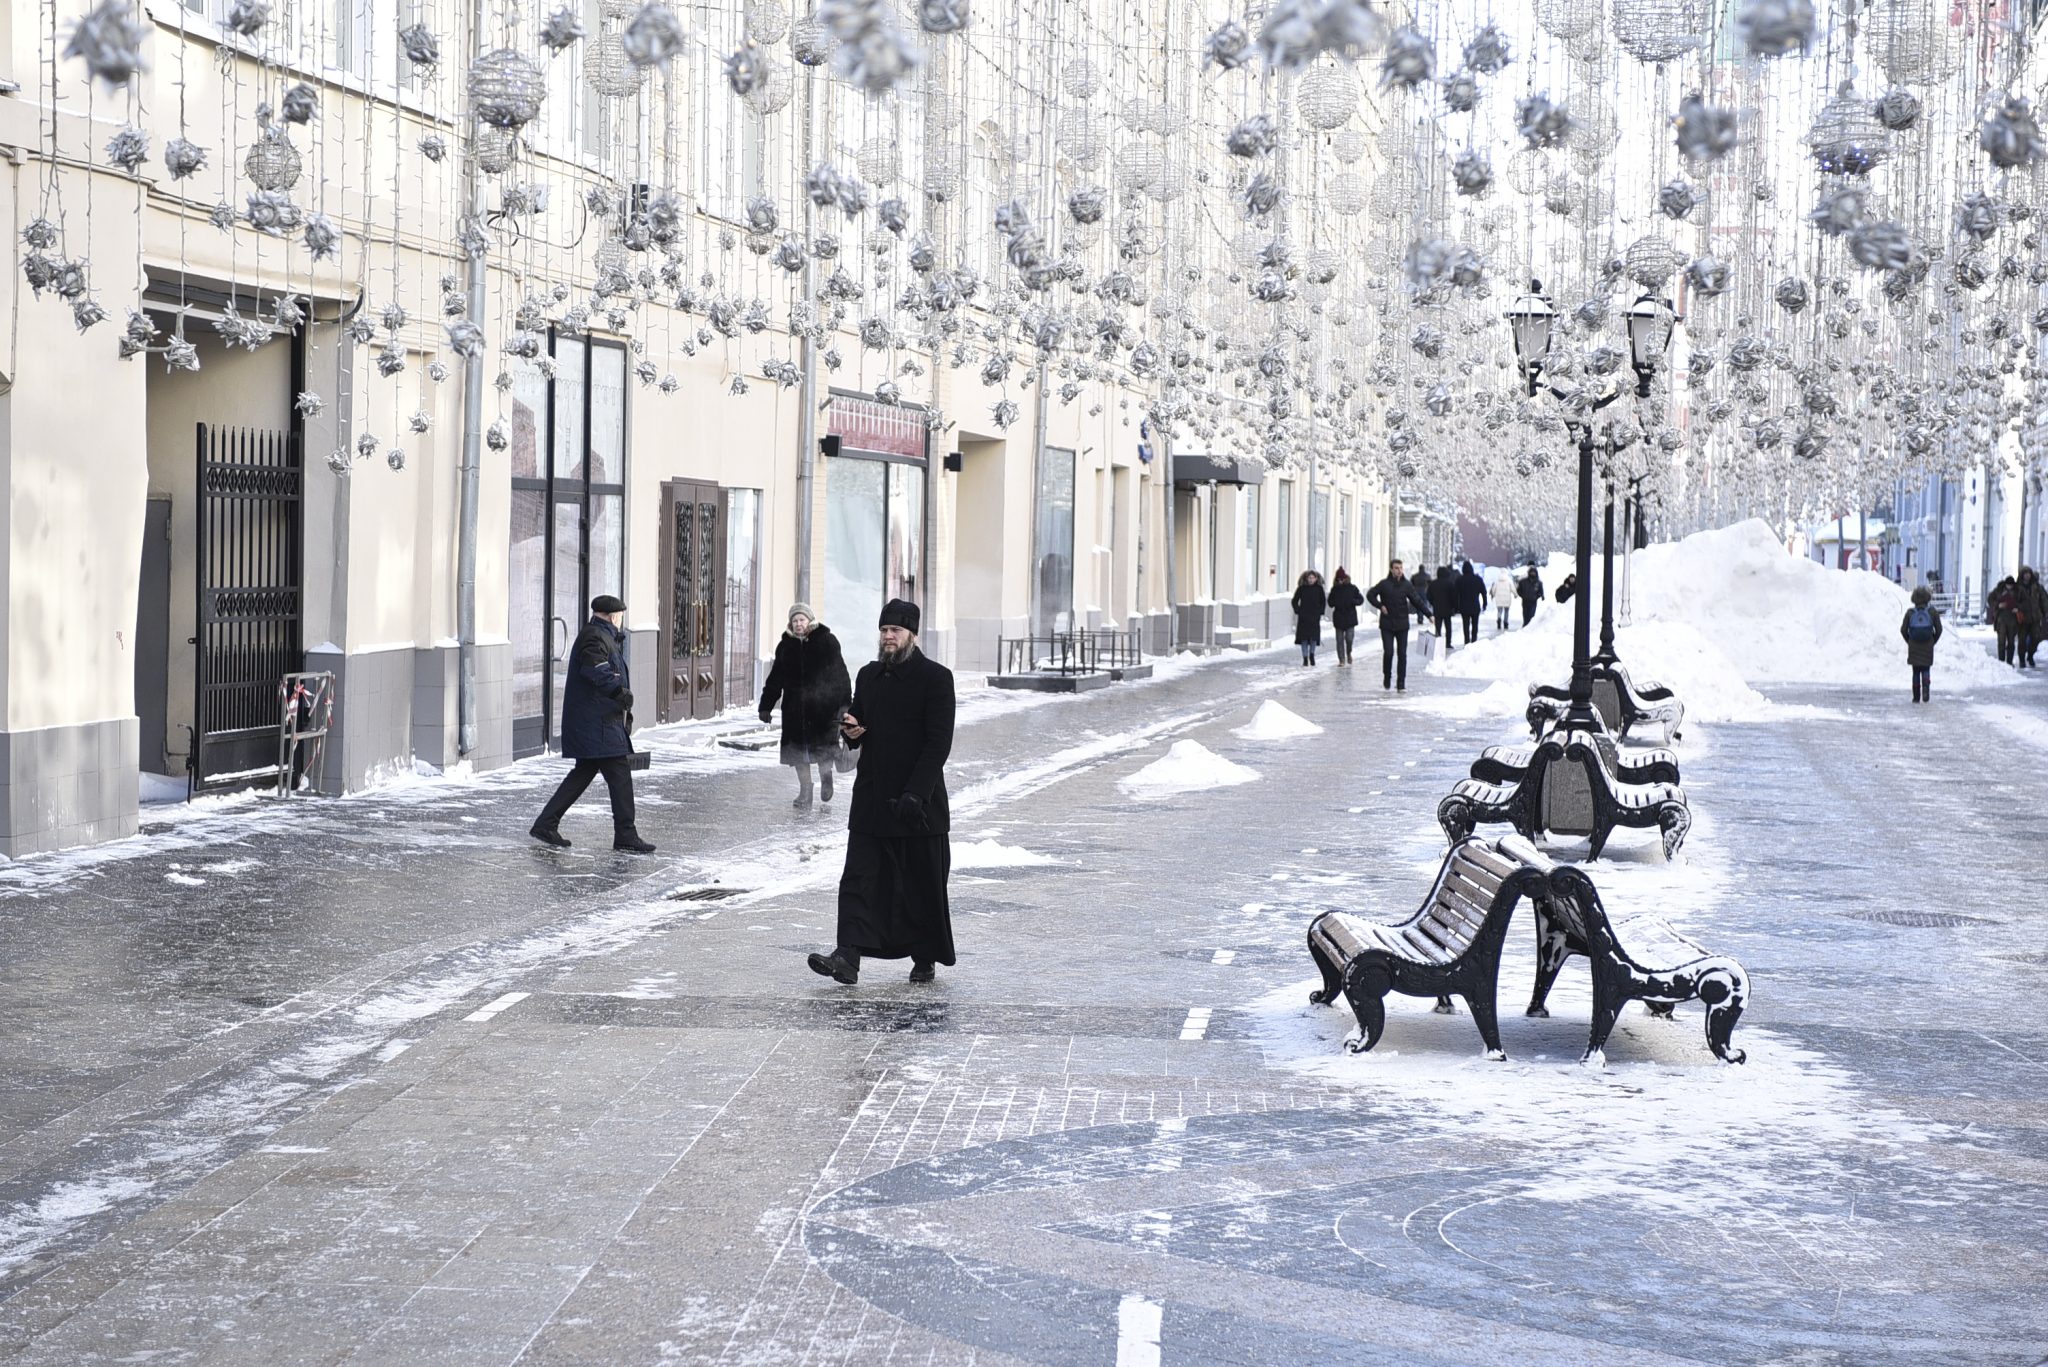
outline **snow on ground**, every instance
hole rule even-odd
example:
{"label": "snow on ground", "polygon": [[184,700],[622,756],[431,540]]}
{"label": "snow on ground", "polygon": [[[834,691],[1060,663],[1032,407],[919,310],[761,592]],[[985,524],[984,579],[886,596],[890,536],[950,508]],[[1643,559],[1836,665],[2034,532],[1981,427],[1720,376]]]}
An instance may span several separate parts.
{"label": "snow on ground", "polygon": [[1274,741],[1298,738],[1322,734],[1325,728],[1302,717],[1276,701],[1268,699],[1261,702],[1251,721],[1233,732],[1237,737],[1254,741]]}
{"label": "snow on ground", "polygon": [[2048,751],[2048,719],[2040,714],[2001,704],[1976,703],[1971,706],[1972,714],[1980,717],[1992,726],[2038,749]]}
{"label": "snow on ground", "polygon": [[1241,784],[1257,780],[1260,776],[1255,770],[1223,758],[1196,741],[1183,739],[1174,742],[1166,755],[1119,781],[1119,786],[1127,795],[1141,800]]}
{"label": "snow on ground", "polygon": [[[1752,685],[1786,683],[1895,688],[1906,680],[1905,649],[1898,627],[1910,603],[1906,591],[1874,572],[1834,570],[1788,553],[1765,523],[1754,520],[1635,551],[1630,578],[1633,625],[1617,630],[1617,653],[1638,681],[1664,682],[1678,692],[1691,719],[1756,721],[1772,714]],[[1547,600],[1530,626],[1461,649],[1431,666],[1433,672],[1455,677],[1565,683],[1570,659],[1572,608],[1549,597],[1574,565],[1570,555],[1554,554],[1543,572]],[[1954,689],[2010,683],[2014,675],[1959,631],[1937,646],[1934,678]],[[1590,592],[1597,640],[1601,563],[1597,555],[1582,591]]]}
{"label": "snow on ground", "polygon": [[1020,847],[1003,844],[993,839],[984,838],[952,844],[951,850],[951,867],[956,870],[1033,867],[1054,865],[1060,861]]}

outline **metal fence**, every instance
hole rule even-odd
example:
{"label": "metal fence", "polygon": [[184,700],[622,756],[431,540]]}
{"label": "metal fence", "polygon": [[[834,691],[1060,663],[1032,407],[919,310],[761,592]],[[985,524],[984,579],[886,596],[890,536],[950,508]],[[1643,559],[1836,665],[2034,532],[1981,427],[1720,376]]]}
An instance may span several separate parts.
{"label": "metal fence", "polygon": [[1136,667],[1142,659],[1138,630],[1102,629],[1017,637],[998,637],[998,675],[1043,674],[1073,675],[1099,673]]}

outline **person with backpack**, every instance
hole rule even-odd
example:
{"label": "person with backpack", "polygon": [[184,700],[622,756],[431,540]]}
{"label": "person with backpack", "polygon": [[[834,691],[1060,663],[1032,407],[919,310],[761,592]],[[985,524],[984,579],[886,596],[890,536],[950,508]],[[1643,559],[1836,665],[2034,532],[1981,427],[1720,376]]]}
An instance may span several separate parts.
{"label": "person with backpack", "polygon": [[1486,604],[1487,592],[1483,577],[1478,574],[1469,558],[1463,561],[1461,571],[1457,579],[1457,605],[1463,628],[1463,643],[1469,645],[1477,641],[1479,618]]}
{"label": "person with backpack", "polygon": [[2018,604],[2017,608],[2016,667],[2031,669],[2037,668],[2036,656],[2043,637],[2048,634],[2048,590],[2034,569],[2022,565],[2015,582]]}
{"label": "person with backpack", "polygon": [[1504,571],[1495,576],[1490,591],[1490,599],[1496,611],[1496,630],[1500,633],[1506,633],[1510,627],[1510,609],[1516,598],[1516,587],[1512,573]]}
{"label": "person with backpack", "polygon": [[2000,662],[2017,665],[2020,614],[2020,595],[2015,579],[2008,575],[1998,583],[1986,597],[1986,616],[1994,626],[1997,644],[1997,657]]}
{"label": "person with backpack", "polygon": [[1296,644],[1300,649],[1303,666],[1313,666],[1322,636],[1322,619],[1327,607],[1327,595],[1319,574],[1313,570],[1304,570],[1290,601],[1296,617]]}
{"label": "person with backpack", "polygon": [[1912,590],[1911,604],[1901,623],[1900,633],[1908,648],[1908,663],[1912,673],[1913,699],[1915,703],[1928,702],[1931,690],[1930,673],[1934,655],[1934,647],[1941,637],[1943,628],[1940,614],[1931,607],[1931,595],[1924,585]]}
{"label": "person with backpack", "polygon": [[1355,632],[1358,622],[1358,609],[1365,604],[1365,596],[1348,574],[1346,569],[1340,566],[1335,570],[1328,596],[1328,605],[1335,634],[1339,666],[1349,666],[1352,662]]}
{"label": "person with backpack", "polygon": [[1544,596],[1545,590],[1536,566],[1532,561],[1527,567],[1525,574],[1516,585],[1516,592],[1520,599],[1522,607],[1521,623],[1524,627],[1528,626]]}

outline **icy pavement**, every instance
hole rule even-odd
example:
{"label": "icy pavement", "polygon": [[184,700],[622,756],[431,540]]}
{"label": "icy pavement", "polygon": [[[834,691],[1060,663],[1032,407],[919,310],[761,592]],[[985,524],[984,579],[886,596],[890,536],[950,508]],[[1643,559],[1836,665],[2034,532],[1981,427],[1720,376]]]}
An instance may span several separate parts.
{"label": "icy pavement", "polygon": [[1485,1063],[1470,1019],[1396,997],[1378,1049],[1347,1055],[1348,1012],[1309,1007],[1304,927],[1319,909],[1413,910],[1442,852],[1433,808],[1483,745],[1521,733],[1512,699],[1475,681],[1422,678],[1404,698],[1382,693],[1374,668],[1306,670],[1275,651],[1069,700],[970,700],[954,766],[958,967],[921,989],[881,962],[850,992],[809,974],[802,954],[830,942],[840,812],[794,812],[786,770],[692,730],[662,735],[640,792],[655,859],[612,855],[600,801],[564,823],[575,849],[551,853],[522,835],[557,764],[332,803],[239,804],[181,816],[142,841],[0,869],[0,1361],[25,1364],[1200,1363],[2040,1363],[2048,1354],[2047,681],[1910,704],[1895,690],[1766,688],[1769,721],[1694,725],[1679,750],[1697,822],[1678,865],[1663,864],[1652,833],[1621,833],[1591,872],[1612,908],[1653,906],[1752,974],[1741,1069],[1713,1062],[1691,1005],[1667,1023],[1630,1009],[1600,1071],[1579,1066],[1588,1002],[1583,961],[1566,968],[1546,1021],[1521,1017],[1531,931],[1513,928],[1500,997],[1509,1063]]}

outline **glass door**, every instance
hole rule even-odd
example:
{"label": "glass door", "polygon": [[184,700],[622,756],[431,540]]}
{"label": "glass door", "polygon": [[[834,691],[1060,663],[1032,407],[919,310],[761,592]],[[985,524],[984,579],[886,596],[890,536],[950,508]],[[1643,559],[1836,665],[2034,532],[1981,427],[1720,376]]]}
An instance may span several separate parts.
{"label": "glass door", "polygon": [[1034,560],[1037,567],[1034,579],[1033,635],[1048,636],[1072,629],[1075,489],[1075,453],[1071,450],[1047,447],[1041,451],[1034,523]]}

